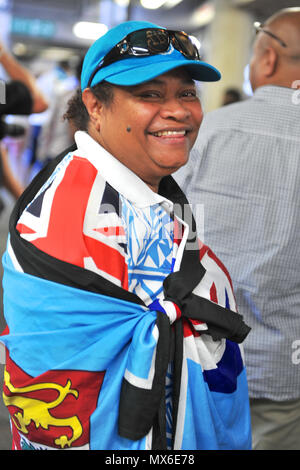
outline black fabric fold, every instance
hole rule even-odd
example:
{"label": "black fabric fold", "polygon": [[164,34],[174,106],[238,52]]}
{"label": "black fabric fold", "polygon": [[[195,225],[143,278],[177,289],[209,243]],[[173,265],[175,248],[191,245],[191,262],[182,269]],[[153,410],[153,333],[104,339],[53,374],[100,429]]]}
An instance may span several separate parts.
{"label": "black fabric fold", "polygon": [[147,435],[152,427],[154,422],[156,422],[153,444],[156,449],[166,449],[166,441],[165,420],[162,420],[162,415],[165,415],[165,378],[169,361],[170,349],[171,345],[170,326],[168,318],[165,314],[157,311],[157,319],[156,324],[158,328],[159,334],[156,350],[156,354],[154,371],[154,375],[151,388],[147,389],[136,386],[124,378],[121,390],[119,412],[119,434],[124,437],[133,440],[137,440]]}
{"label": "black fabric fold", "polygon": [[179,216],[183,214],[185,220],[189,225],[189,235],[179,271],[169,274],[165,279],[163,284],[164,286],[165,299],[173,301],[178,305],[182,312],[183,317],[198,320],[207,323],[208,329],[205,333],[211,335],[215,341],[225,338],[238,343],[242,343],[250,331],[250,327],[245,324],[241,315],[192,293],[194,289],[200,282],[206,271],[200,261],[196,224],[188,201],[178,185],[173,178],[169,176],[163,179],[160,185],[160,193],[174,202],[175,211],[179,211]]}
{"label": "black fabric fold", "polygon": [[172,402],[173,410],[172,408],[173,430],[173,434],[172,438],[173,442],[173,449],[174,447],[174,442],[175,432],[177,425],[177,420],[179,404],[180,399],[181,379],[182,368],[183,358],[183,337],[184,339],[183,330],[183,326],[182,317],[179,320],[175,322],[173,327],[174,331],[174,340],[175,352],[173,362],[173,383],[172,398]]}
{"label": "black fabric fold", "polygon": [[[245,324],[241,315],[227,308],[221,306],[207,299],[192,293],[194,283],[189,283],[188,277],[181,271],[172,273],[166,277],[163,284],[164,286],[165,299],[175,302],[180,308],[183,317],[200,321],[207,323],[208,329],[205,333],[211,335],[214,340],[219,340],[226,338],[237,343],[242,343],[251,329]],[[200,268],[195,274],[200,283],[202,273]]]}

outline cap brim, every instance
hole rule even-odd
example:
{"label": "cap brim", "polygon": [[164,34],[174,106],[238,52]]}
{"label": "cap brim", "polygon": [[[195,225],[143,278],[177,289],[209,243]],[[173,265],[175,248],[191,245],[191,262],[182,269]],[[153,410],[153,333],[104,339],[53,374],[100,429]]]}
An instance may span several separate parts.
{"label": "cap brim", "polygon": [[128,86],[137,85],[151,80],[160,75],[179,67],[183,67],[187,69],[193,79],[198,81],[211,82],[220,80],[221,76],[220,72],[211,65],[203,61],[186,59],[183,55],[176,51],[174,51],[172,59],[169,55],[158,55],[141,58],[131,58],[121,60],[99,70],[93,79],[91,85],[92,86],[104,80],[115,85]]}
{"label": "cap brim", "polygon": [[[169,61],[165,63],[144,65],[133,69],[121,71],[117,73],[109,75],[104,79],[108,82],[117,85],[130,86],[137,85],[153,79],[158,76],[179,67],[183,67],[187,69],[190,74],[192,79],[207,82],[211,82],[220,80],[221,76],[220,72],[212,66],[204,62],[195,61],[191,61],[183,63],[182,61],[175,60],[173,61]],[[95,78],[97,82],[97,74]]]}

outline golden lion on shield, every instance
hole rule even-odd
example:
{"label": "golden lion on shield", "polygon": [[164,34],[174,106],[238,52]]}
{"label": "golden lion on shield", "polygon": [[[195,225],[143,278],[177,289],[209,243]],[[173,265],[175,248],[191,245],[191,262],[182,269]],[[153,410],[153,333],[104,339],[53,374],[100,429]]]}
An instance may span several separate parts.
{"label": "golden lion on shield", "polygon": [[[35,424],[36,428],[41,427],[47,430],[49,426],[68,427],[72,428],[72,437],[69,439],[67,435],[62,435],[55,439],[54,443],[62,448],[69,446],[81,436],[83,431],[82,426],[77,416],[73,416],[68,418],[56,418],[51,415],[49,411],[62,403],[67,395],[71,394],[77,399],[79,394],[77,390],[71,388],[71,380],[68,380],[65,386],[54,383],[41,383],[25,387],[17,388],[13,386],[10,380],[10,375],[5,369],[4,376],[5,385],[13,395],[9,396],[3,393],[3,399],[6,406],[12,405],[22,410],[13,414],[12,419],[18,430],[25,434],[29,434],[27,428],[32,420]],[[28,397],[21,395],[27,393],[46,389],[52,389],[58,391],[58,396],[55,401],[47,402],[33,398]]]}

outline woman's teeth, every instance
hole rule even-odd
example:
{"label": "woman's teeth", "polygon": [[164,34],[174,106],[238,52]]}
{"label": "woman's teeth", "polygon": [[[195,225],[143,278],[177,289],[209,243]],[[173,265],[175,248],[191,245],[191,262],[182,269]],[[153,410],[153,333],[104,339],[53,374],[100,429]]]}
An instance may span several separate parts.
{"label": "woman's teeth", "polygon": [[165,136],[173,136],[171,135],[178,136],[184,136],[186,133],[186,131],[184,130],[180,131],[161,131],[152,133],[153,135],[158,137]]}

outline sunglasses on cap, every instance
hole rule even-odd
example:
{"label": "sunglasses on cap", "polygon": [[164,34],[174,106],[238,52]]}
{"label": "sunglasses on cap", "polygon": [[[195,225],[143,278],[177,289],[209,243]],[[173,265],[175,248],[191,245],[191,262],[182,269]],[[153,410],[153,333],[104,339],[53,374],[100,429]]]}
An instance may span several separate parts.
{"label": "sunglasses on cap", "polygon": [[181,31],[175,31],[157,28],[147,28],[131,32],[107,53],[95,69],[90,77],[88,84],[88,88],[90,86],[94,77],[99,70],[121,59],[131,57],[142,57],[161,54],[167,51],[171,45],[188,59],[193,60],[201,60],[198,49],[185,32]]}

